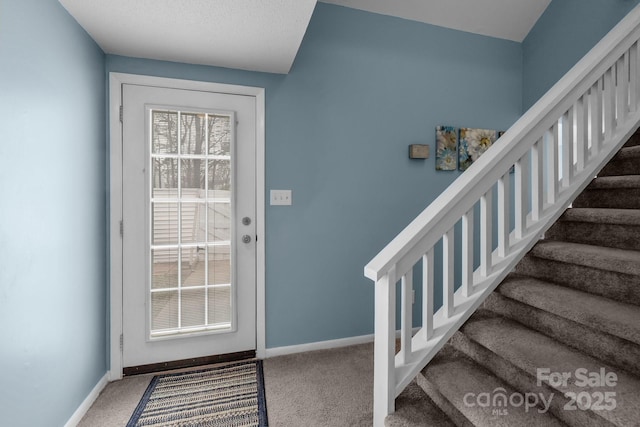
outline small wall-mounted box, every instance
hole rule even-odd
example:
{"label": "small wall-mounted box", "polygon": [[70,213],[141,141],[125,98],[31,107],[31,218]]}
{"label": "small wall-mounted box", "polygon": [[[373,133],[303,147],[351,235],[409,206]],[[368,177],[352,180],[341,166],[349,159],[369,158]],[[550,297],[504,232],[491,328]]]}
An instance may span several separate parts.
{"label": "small wall-mounted box", "polygon": [[409,158],[414,159],[425,159],[429,158],[429,145],[423,144],[413,144],[409,146]]}

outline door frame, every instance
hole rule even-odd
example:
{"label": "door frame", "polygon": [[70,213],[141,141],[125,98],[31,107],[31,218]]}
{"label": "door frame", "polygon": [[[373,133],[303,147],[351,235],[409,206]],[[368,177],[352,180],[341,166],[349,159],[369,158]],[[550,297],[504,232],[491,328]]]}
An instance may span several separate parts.
{"label": "door frame", "polygon": [[124,73],[109,72],[109,79],[109,175],[110,188],[108,193],[109,211],[109,293],[110,297],[109,308],[109,352],[110,356],[109,381],[121,379],[123,366],[121,339],[123,332],[123,244],[121,233],[123,185],[122,157],[123,153],[122,128],[120,120],[120,107],[122,103],[122,84],[127,84],[224,93],[236,95],[252,96],[256,98],[256,232],[257,236],[256,247],[256,356],[263,359],[266,355],[265,263],[265,88],[166,78]]}

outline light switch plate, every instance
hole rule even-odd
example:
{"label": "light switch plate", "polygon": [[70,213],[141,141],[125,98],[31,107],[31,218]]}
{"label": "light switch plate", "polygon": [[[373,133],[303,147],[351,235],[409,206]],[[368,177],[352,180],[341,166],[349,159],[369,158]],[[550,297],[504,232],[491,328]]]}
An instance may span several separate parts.
{"label": "light switch plate", "polygon": [[292,204],[292,190],[270,190],[270,205],[279,205],[283,206]]}

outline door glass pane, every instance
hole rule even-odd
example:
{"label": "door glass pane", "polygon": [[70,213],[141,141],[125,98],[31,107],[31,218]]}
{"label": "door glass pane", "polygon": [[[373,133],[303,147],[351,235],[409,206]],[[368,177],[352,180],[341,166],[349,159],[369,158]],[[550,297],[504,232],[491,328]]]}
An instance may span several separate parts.
{"label": "door glass pane", "polygon": [[182,291],[182,300],[181,325],[184,327],[205,326],[205,305],[206,299],[205,289],[190,289]]}
{"label": "door glass pane", "polygon": [[208,203],[208,211],[207,218],[208,224],[207,228],[209,233],[208,238],[208,242],[229,241],[231,237],[231,206],[230,202]]}
{"label": "door glass pane", "polygon": [[208,163],[208,186],[209,190],[223,190],[227,191],[231,189],[231,173],[230,160],[223,159],[225,160],[210,160]]}
{"label": "door glass pane", "polygon": [[152,242],[157,245],[166,244],[178,244],[178,203],[162,202],[152,202]]}
{"label": "door glass pane", "polygon": [[213,246],[208,248],[208,285],[220,285],[224,284],[227,285],[231,283],[230,258],[231,251],[229,245],[220,245],[218,246]]}
{"label": "door glass pane", "polygon": [[190,287],[199,286],[204,287],[206,280],[206,268],[204,260],[204,255],[205,247],[192,246],[190,247],[185,247],[181,248],[182,258],[182,287]]}
{"label": "door glass pane", "polygon": [[181,241],[183,243],[191,243],[202,242],[204,237],[204,222],[200,217],[205,215],[204,208],[204,204],[193,202],[183,202],[180,203],[181,209],[181,222],[182,226]]}
{"label": "door glass pane", "polygon": [[176,198],[178,194],[178,164],[175,158],[162,157],[158,156],[152,159],[153,177],[152,175],[153,185],[153,192],[152,196],[156,199],[161,198]]}
{"label": "door glass pane", "polygon": [[231,317],[231,286],[224,286],[210,289],[208,296],[208,317],[211,324],[223,326],[229,324]]}
{"label": "door glass pane", "polygon": [[205,172],[206,160],[202,159],[188,159],[184,160],[181,160],[181,178],[182,198],[195,198],[204,197],[203,191],[204,192],[206,183]]}
{"label": "door glass pane", "polygon": [[149,217],[151,221],[150,253],[151,273],[150,299],[151,303],[151,337],[213,331],[232,330],[232,307],[234,258],[231,248],[233,218],[232,173],[233,115],[186,112],[170,109],[151,111],[151,196]]}
{"label": "door glass pane", "polygon": [[177,153],[177,147],[178,113],[174,111],[154,111],[152,115],[152,153],[156,154],[165,153]]}
{"label": "door glass pane", "polygon": [[206,120],[206,114],[199,114],[181,113],[181,136],[180,140],[181,144],[181,153],[186,155],[191,154],[204,154],[206,150],[205,144],[206,128],[205,130]]}
{"label": "door glass pane", "polygon": [[219,155],[230,156],[231,134],[230,117],[228,116],[221,116],[214,115],[209,116],[208,153],[214,155]]}
{"label": "door glass pane", "polygon": [[178,287],[179,280],[178,279],[179,270],[178,257],[178,248],[168,249],[154,249],[151,251],[152,257],[152,274],[151,289],[174,288]]}
{"label": "door glass pane", "polygon": [[179,290],[173,291],[155,292],[151,294],[152,310],[152,330],[157,330],[173,329],[178,327]]}

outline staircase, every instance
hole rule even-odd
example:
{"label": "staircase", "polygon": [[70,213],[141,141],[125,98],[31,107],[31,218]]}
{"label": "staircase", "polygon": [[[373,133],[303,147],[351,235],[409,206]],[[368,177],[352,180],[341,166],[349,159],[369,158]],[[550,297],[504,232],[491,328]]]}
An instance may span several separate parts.
{"label": "staircase", "polygon": [[[640,175],[636,132],[640,125],[640,8],[639,4],[457,179],[366,265],[363,273],[375,283],[374,403],[373,426],[382,427],[405,401],[421,403],[423,409],[442,421],[432,421],[432,425],[446,425],[447,419],[458,425],[605,425],[640,426],[640,384],[638,374],[640,259],[638,244],[638,210],[640,206]],[[601,375],[609,380],[605,387],[586,387],[597,379]],[[427,405],[415,385],[419,384],[437,407]],[[526,405],[534,400],[546,410],[534,411]],[[414,289],[422,289],[421,298],[414,301]],[[552,398],[548,409],[539,399]],[[442,305],[433,297],[442,290]]]}
{"label": "staircase", "polygon": [[[576,199],[570,207],[487,299],[396,401],[396,412],[385,419],[388,427],[417,426],[640,426],[640,133],[636,133]],[[569,373],[566,383],[552,373]],[[595,376],[594,383],[585,383],[584,376]],[[609,375],[608,384],[599,382]]]}

